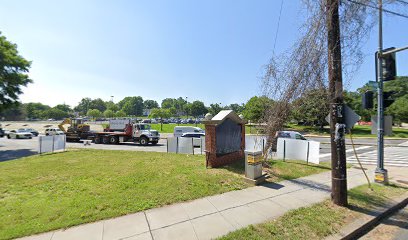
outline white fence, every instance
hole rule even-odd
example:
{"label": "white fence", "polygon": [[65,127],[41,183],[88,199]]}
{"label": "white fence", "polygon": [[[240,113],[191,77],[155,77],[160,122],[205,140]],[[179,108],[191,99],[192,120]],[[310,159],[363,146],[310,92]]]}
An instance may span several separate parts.
{"label": "white fence", "polygon": [[54,136],[39,136],[38,139],[39,144],[38,147],[38,152],[39,154],[43,153],[59,151],[64,151],[66,147],[66,136],[64,135],[56,135]]}
{"label": "white fence", "polygon": [[179,153],[184,154],[204,154],[205,152],[205,137],[200,138],[200,139],[196,138],[174,137],[170,137],[172,138],[167,138],[167,152]]}
{"label": "white fence", "polygon": [[277,158],[280,159],[301,160],[317,164],[319,164],[319,160],[320,142],[300,140],[284,138],[278,138],[277,147]]}

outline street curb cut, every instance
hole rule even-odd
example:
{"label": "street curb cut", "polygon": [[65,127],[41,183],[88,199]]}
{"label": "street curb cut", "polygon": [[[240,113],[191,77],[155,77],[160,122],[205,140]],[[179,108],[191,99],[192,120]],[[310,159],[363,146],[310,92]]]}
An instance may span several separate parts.
{"label": "street curb cut", "polygon": [[354,221],[357,222],[363,221],[363,223],[358,223],[358,226],[347,229],[341,230],[340,229],[340,233],[327,237],[326,240],[330,240],[339,239],[345,240],[358,239],[369,231],[377,225],[380,221],[389,216],[408,205],[408,196],[405,195],[402,199],[397,202],[399,203],[394,204],[389,207],[386,207],[378,212],[373,212],[373,216],[367,217],[363,217]]}

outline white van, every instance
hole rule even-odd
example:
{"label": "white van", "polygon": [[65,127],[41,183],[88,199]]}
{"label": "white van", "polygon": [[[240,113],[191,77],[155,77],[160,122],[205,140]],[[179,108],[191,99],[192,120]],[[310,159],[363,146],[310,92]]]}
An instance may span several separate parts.
{"label": "white van", "polygon": [[174,128],[174,137],[180,137],[185,133],[204,133],[204,130],[198,127],[188,126],[177,126],[175,127]]}

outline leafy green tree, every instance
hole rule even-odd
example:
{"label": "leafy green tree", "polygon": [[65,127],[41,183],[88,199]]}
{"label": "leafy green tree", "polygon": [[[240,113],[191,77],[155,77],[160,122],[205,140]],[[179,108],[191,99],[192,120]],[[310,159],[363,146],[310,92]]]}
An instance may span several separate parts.
{"label": "leafy green tree", "polygon": [[87,116],[91,117],[95,119],[101,117],[102,115],[101,111],[97,109],[90,109],[89,111],[88,109]]}
{"label": "leafy green tree", "polygon": [[134,96],[132,97],[126,97],[118,103],[119,106],[121,110],[122,110],[128,115],[132,115],[141,116],[143,113],[143,106],[144,108],[143,102],[143,98],[139,96]]}
{"label": "leafy green tree", "polygon": [[326,122],[325,117],[329,114],[328,94],[328,90],[321,88],[323,89],[314,89],[306,91],[302,97],[295,100],[292,106],[292,114],[295,120],[306,123],[308,125],[319,125],[322,129]]}
{"label": "leafy green tree", "polygon": [[210,104],[210,107],[208,109],[209,113],[210,113],[214,116],[220,112],[223,108],[217,103],[213,104]]}
{"label": "leafy green tree", "polygon": [[103,117],[110,118],[114,117],[114,115],[115,115],[113,111],[109,109],[108,109],[106,110],[105,110],[103,114],[105,116]]}
{"label": "leafy green tree", "polygon": [[254,122],[259,122],[264,117],[265,113],[266,110],[273,106],[273,100],[272,100],[265,96],[257,97],[259,96],[255,96],[248,100],[249,101],[245,104],[245,108],[243,111],[244,118],[250,120]]}
{"label": "leafy green tree", "polygon": [[149,118],[158,118],[160,119],[161,127],[161,132],[162,130],[162,120],[171,116],[170,110],[169,109],[157,108],[153,108],[150,113]]}
{"label": "leafy green tree", "polygon": [[26,114],[25,107],[22,106],[24,105],[17,103],[14,104],[7,107],[9,108],[2,110],[4,111],[0,112],[0,119],[2,119],[10,121],[20,121],[25,120],[27,116]]}
{"label": "leafy green tree", "polygon": [[111,101],[107,101],[109,102],[105,102],[106,106],[107,111],[108,110],[112,110],[114,112],[118,111],[120,109],[118,105]]}
{"label": "leafy green tree", "polygon": [[52,108],[42,111],[43,118],[52,118],[58,120],[68,117],[69,117],[69,114],[66,112],[56,108]]}
{"label": "leafy green tree", "polygon": [[30,119],[39,119],[43,117],[43,111],[51,108],[50,107],[50,106],[42,104],[43,103],[34,103],[33,102],[29,103],[23,104],[23,106],[27,115],[27,118]]}
{"label": "leafy green tree", "polygon": [[203,115],[207,113],[208,111],[203,102],[199,101],[194,101],[191,105],[191,109],[190,111],[191,115],[195,117],[196,118],[201,115]]}
{"label": "leafy green tree", "polygon": [[159,107],[158,103],[154,100],[145,100],[144,103],[144,108],[146,109],[150,109],[159,108]]}
{"label": "leafy green tree", "polygon": [[79,102],[77,106],[74,107],[74,111],[79,112],[81,116],[82,115],[85,115],[88,111],[88,110],[92,108],[90,108],[90,104],[92,100],[91,98],[82,98],[80,102]]}
{"label": "leafy green tree", "polygon": [[97,109],[101,112],[104,112],[106,109],[106,105],[105,101],[104,101],[100,98],[96,98],[98,99],[93,99],[89,104],[89,109]]}
{"label": "leafy green tree", "polygon": [[67,113],[71,113],[72,111],[71,107],[69,105],[65,104],[59,104],[54,107],[54,108],[58,109]]}
{"label": "leafy green tree", "polygon": [[28,86],[26,85],[32,82],[32,81],[27,74],[30,68],[31,62],[27,60],[20,56],[17,49],[17,45],[12,43],[6,39],[6,37],[2,36],[0,31],[0,99],[0,112],[10,107],[14,106],[18,101],[18,95],[22,93],[21,87]]}
{"label": "leafy green tree", "polygon": [[126,113],[124,111],[120,110],[115,113],[115,117],[126,117]]}
{"label": "leafy green tree", "polygon": [[245,107],[243,104],[241,105],[234,103],[235,104],[231,104],[225,108],[232,110],[237,113],[239,114],[243,112]]}
{"label": "leafy green tree", "polygon": [[407,123],[408,121],[408,94],[406,94],[403,96],[398,98],[386,111],[386,113],[391,115],[395,118],[394,119],[395,122],[400,124],[404,122]]}
{"label": "leafy green tree", "polygon": [[163,99],[161,105],[162,108],[167,109],[172,108],[170,107],[175,107],[175,105],[176,99],[172,98],[165,98],[167,99]]}

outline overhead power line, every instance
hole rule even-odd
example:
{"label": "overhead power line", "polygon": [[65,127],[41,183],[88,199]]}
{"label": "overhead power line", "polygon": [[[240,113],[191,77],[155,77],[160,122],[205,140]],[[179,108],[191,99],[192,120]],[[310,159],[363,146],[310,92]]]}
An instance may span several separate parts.
{"label": "overhead power line", "polygon": [[[403,14],[389,10],[383,8],[382,10],[387,13],[395,15],[400,17],[407,18],[408,20],[408,15]],[[361,5],[376,9],[378,10],[379,8],[376,6],[371,5],[356,1],[352,0],[346,0],[352,3]]]}
{"label": "overhead power line", "polygon": [[274,55],[277,40],[278,34],[280,23],[281,16],[282,12],[283,4],[283,0],[281,0],[280,10],[279,15],[278,21],[277,28],[275,36],[274,44],[273,49],[273,53]]}
{"label": "overhead power line", "polygon": [[408,2],[401,0],[394,0],[394,1],[408,5]]}

